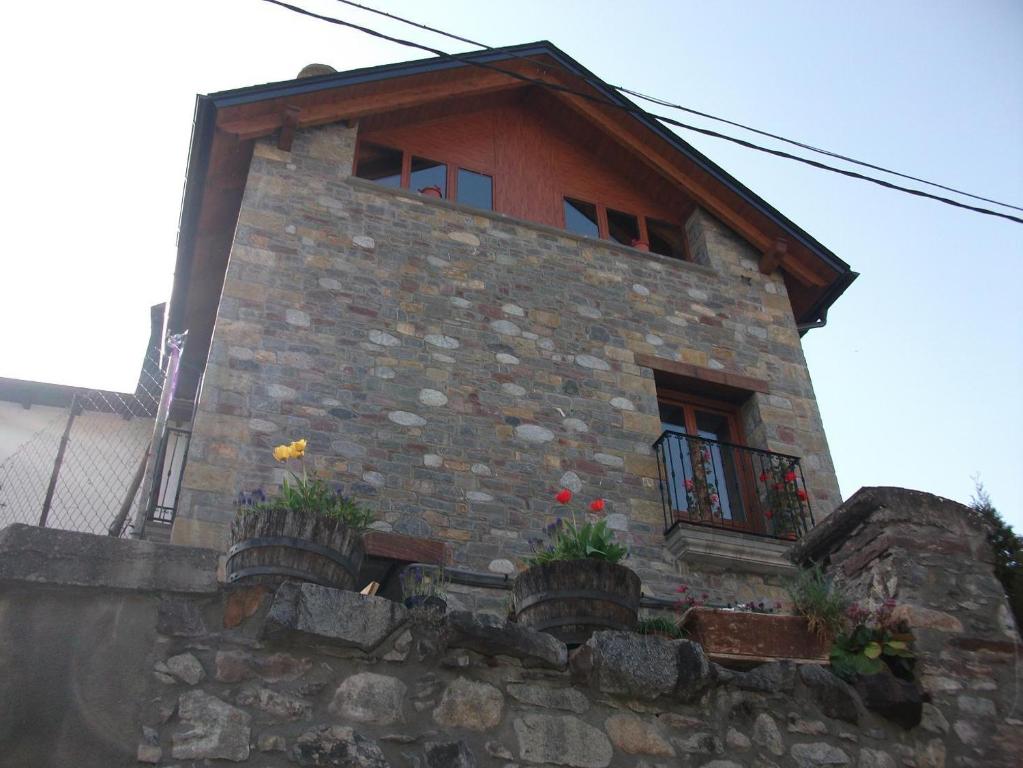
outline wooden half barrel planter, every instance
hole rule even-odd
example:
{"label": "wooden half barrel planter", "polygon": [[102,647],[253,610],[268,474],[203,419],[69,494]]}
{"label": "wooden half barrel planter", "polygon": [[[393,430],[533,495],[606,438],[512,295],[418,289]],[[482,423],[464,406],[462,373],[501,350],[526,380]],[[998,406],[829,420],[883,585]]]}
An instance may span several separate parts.
{"label": "wooden half barrel planter", "polygon": [[284,510],[244,510],[237,513],[231,529],[231,545],[228,550],[226,570],[228,583],[252,585],[260,584],[276,587],[286,580],[305,581],[343,590],[355,590],[365,552],[361,534],[341,521],[313,513]]}
{"label": "wooden half barrel planter", "polygon": [[680,621],[686,635],[702,645],[706,654],[717,662],[754,663],[784,659],[807,662],[827,662],[831,643],[810,630],[806,618],[799,616],[761,613],[704,607],[689,608]]}
{"label": "wooden half barrel planter", "polygon": [[640,578],[630,568],[594,559],[579,559],[536,565],[519,574],[512,589],[517,623],[552,635],[569,645],[584,644],[595,631],[609,629],[630,631],[636,628],[641,589]]}

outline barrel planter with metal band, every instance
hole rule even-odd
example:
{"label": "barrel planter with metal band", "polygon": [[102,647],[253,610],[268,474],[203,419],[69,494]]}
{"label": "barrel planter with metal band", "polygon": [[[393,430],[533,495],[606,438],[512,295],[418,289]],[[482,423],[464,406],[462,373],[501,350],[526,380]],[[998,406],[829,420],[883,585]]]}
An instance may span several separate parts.
{"label": "barrel planter with metal band", "polygon": [[228,583],[278,585],[287,580],[300,580],[346,590],[355,590],[364,554],[364,547],[360,533],[339,520],[313,513],[284,510],[244,510],[237,513],[231,529],[232,544],[228,551],[226,571]]}
{"label": "barrel planter with metal band", "polygon": [[550,634],[570,645],[584,644],[595,630],[632,630],[636,627],[642,583],[636,574],[624,566],[595,559],[581,559],[552,562],[533,566],[518,575],[513,588],[516,619],[519,624]]}

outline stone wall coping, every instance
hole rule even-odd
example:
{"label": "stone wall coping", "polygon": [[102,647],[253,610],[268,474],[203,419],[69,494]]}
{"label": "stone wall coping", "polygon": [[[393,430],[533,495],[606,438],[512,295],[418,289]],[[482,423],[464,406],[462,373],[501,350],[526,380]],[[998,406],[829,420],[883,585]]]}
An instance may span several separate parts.
{"label": "stone wall coping", "polygon": [[719,277],[717,270],[705,265],[643,251],[608,240],[584,236],[555,227],[461,204],[441,198],[428,197],[406,190],[380,186],[374,182],[351,176],[344,181],[357,190],[404,199],[428,206],[446,208],[470,215],[487,219],[500,223],[523,227],[587,245],[599,246],[632,258],[669,264],[677,268],[691,270],[702,275]]}
{"label": "stone wall coping", "polygon": [[201,594],[216,594],[220,587],[217,576],[220,551],[37,527],[24,524],[14,524],[0,530],[0,582],[26,582],[63,586],[150,592]]}
{"label": "stone wall coping", "polygon": [[[793,547],[790,556],[795,563],[807,565],[816,562],[839,549],[854,531],[875,512],[884,509],[905,511],[910,510],[932,510],[941,514],[968,519],[969,508],[958,502],[926,492],[896,487],[862,487],[826,518],[816,526]],[[929,521],[921,516],[916,522],[925,524]]]}

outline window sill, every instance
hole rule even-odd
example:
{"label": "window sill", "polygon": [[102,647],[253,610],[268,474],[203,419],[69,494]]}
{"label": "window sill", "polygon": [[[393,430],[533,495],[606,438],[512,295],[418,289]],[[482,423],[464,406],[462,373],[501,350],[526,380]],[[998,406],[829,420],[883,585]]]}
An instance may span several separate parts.
{"label": "window sill", "polygon": [[679,523],[666,536],[665,545],[676,559],[688,565],[708,566],[733,572],[754,573],[764,575],[794,575],[796,567],[789,558],[789,552],[795,543],[737,532]]}
{"label": "window sill", "polygon": [[434,198],[404,189],[382,186],[370,181],[350,175],[345,181],[352,187],[360,191],[369,192],[393,197],[428,206],[437,206],[504,224],[527,227],[536,231],[591,246],[599,246],[636,258],[640,258],[692,271],[702,275],[718,277],[717,271],[705,265],[644,251],[609,240],[579,235],[566,230],[532,221],[516,218],[489,210],[472,207],[442,198]]}

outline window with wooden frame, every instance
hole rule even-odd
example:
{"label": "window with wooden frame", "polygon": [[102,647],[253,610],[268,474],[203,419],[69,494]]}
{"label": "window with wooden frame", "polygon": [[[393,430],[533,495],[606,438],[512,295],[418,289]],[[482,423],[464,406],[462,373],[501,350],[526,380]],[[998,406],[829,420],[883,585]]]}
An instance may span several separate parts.
{"label": "window with wooden frame", "polygon": [[610,240],[645,251],[683,260],[691,260],[685,231],[681,226],[649,217],[616,210],[601,204],[565,196],[563,200],[564,228],[571,232],[585,236]]}
{"label": "window with wooden frame", "polygon": [[494,210],[493,179],[492,175],[398,149],[370,142],[360,141],[357,148],[354,172],[355,176],[389,187],[407,189],[429,196],[454,200],[459,203],[486,210]]}
{"label": "window with wooden frame", "polygon": [[747,530],[761,527],[751,517],[747,502],[750,493],[748,472],[743,462],[742,451],[744,443],[737,404],[679,392],[659,390],[658,397],[662,429],[666,436],[663,451],[665,470],[668,476],[667,489],[672,508],[679,519]]}

